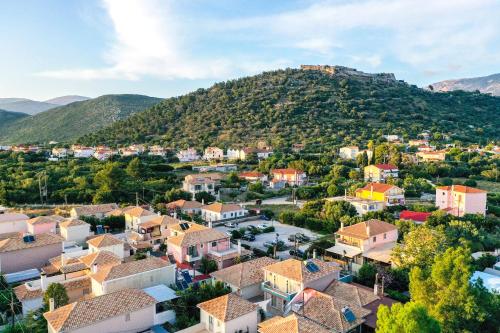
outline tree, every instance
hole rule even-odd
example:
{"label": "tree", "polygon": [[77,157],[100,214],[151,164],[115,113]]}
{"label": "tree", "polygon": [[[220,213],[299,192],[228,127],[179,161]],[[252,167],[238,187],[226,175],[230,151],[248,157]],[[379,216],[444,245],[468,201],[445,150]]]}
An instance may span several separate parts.
{"label": "tree", "polygon": [[228,175],[227,180],[227,182],[230,184],[238,184],[240,180],[237,173],[234,171],[233,171]]}
{"label": "tree", "polygon": [[249,185],[249,190],[258,193],[263,193],[264,191],[264,185],[259,181],[256,182]]}
{"label": "tree", "polygon": [[209,193],[205,191],[203,191],[195,194],[195,200],[199,202],[203,202],[206,204],[207,204],[216,200],[215,196],[214,196]]}
{"label": "tree", "polygon": [[472,274],[472,259],[470,250],[464,247],[448,248],[444,253],[437,255],[432,265],[428,268],[414,267],[410,273],[410,293],[413,301],[426,307],[430,315],[434,316],[440,323],[443,332],[489,332],[488,327],[500,324],[500,318],[496,317],[500,310],[495,308],[498,304],[498,299],[489,294],[481,285],[477,286],[470,283],[470,278]]}
{"label": "tree", "polygon": [[410,302],[403,305],[399,303],[393,304],[390,308],[386,305],[382,305],[378,308],[377,315],[377,326],[376,333],[437,333],[442,332],[438,321],[427,313],[427,309],[423,306],[413,302]]}
{"label": "tree", "polygon": [[188,201],[192,199],[192,194],[181,189],[175,188],[173,188],[165,193],[165,199],[167,203],[172,202],[178,200],[186,200]]}
{"label": "tree", "polygon": [[126,173],[131,177],[137,179],[139,179],[141,176],[143,166],[140,159],[136,157],[135,156],[128,164],[126,168]]}
{"label": "tree", "polygon": [[361,267],[358,272],[358,276],[357,278],[361,284],[365,285],[366,286],[373,287],[373,286],[375,282],[375,277],[377,273],[377,269],[375,265],[371,263],[366,263],[361,266]]}
{"label": "tree", "polygon": [[54,299],[54,308],[58,308],[60,307],[68,304],[69,300],[66,289],[65,288],[62,284],[58,283],[53,283],[48,286],[48,287],[44,294],[43,298],[45,307],[49,309],[49,301],[51,298]]}
{"label": "tree", "polygon": [[434,261],[434,257],[444,252],[447,246],[445,234],[441,231],[432,229],[426,226],[419,226],[407,233],[404,237],[403,244],[399,244],[393,249],[392,258],[399,267],[406,268],[411,268],[416,266],[424,268],[426,267],[430,267]]}
{"label": "tree", "polygon": [[200,264],[200,271],[204,274],[209,274],[217,270],[218,269],[217,264],[214,260],[211,260],[205,257],[202,257]]}

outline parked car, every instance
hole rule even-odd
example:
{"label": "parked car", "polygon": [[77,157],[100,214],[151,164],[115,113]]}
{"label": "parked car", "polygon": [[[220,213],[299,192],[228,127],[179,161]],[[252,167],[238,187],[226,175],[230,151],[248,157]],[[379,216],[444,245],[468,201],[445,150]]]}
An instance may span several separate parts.
{"label": "parked car", "polygon": [[263,246],[266,247],[274,247],[275,243],[274,241],[267,241],[263,243]]}
{"label": "parked car", "polygon": [[237,223],[233,222],[228,222],[223,225],[226,227],[231,228],[235,228],[237,227]]}
{"label": "parked car", "polygon": [[264,230],[268,228],[270,226],[266,224],[260,224],[256,226],[258,227],[257,228],[261,230]]}
{"label": "parked car", "polygon": [[253,225],[248,225],[247,228],[248,231],[255,231],[259,229]]}
{"label": "parked car", "polygon": [[244,234],[241,238],[242,240],[251,241],[255,241],[256,238],[255,235],[254,235],[250,233],[248,233]]}
{"label": "parked car", "polygon": [[300,243],[307,242],[311,240],[310,237],[307,236],[301,233],[296,233],[298,234],[293,234],[288,237],[288,240],[291,242],[295,242],[296,239],[298,243]]}
{"label": "parked car", "polygon": [[291,249],[289,252],[290,255],[293,256],[300,257],[298,258],[303,258],[305,254],[304,251],[303,251],[299,249],[295,250],[296,249]]}
{"label": "parked car", "polygon": [[261,215],[260,217],[261,219],[266,221],[270,221],[271,219],[265,215]]}

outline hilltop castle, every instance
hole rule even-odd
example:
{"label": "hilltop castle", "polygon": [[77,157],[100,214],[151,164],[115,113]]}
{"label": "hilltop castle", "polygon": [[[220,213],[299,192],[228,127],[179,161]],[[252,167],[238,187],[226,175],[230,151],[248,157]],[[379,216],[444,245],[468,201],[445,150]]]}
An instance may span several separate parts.
{"label": "hilltop castle", "polygon": [[362,79],[372,79],[386,81],[396,81],[394,74],[390,73],[377,73],[373,74],[360,71],[356,69],[343,66],[317,65],[301,65],[300,68],[301,70],[316,71],[320,71],[326,73],[330,75],[343,76],[355,76]]}

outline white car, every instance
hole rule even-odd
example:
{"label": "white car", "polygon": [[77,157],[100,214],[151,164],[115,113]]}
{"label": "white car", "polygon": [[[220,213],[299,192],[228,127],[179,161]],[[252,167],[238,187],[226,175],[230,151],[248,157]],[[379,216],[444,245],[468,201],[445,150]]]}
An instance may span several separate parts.
{"label": "white car", "polygon": [[256,226],[258,227],[257,228],[261,230],[263,230],[269,227],[269,225],[265,224],[260,224]]}

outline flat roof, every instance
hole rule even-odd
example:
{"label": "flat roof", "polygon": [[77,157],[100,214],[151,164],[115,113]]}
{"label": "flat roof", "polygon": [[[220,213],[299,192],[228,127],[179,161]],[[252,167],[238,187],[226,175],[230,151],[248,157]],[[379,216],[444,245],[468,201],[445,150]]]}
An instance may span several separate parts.
{"label": "flat roof", "polygon": [[337,254],[351,258],[362,253],[361,249],[360,249],[356,247],[344,244],[339,243],[330,248],[326,249],[327,252],[329,252]]}
{"label": "flat roof", "polygon": [[145,292],[152,297],[158,302],[163,302],[178,298],[175,291],[163,284],[158,285],[142,289]]}
{"label": "flat roof", "polygon": [[484,287],[488,289],[491,293],[495,290],[500,293],[500,277],[490,274],[484,272],[476,271],[475,271],[470,279],[470,282],[476,282],[479,277],[482,280]]}

